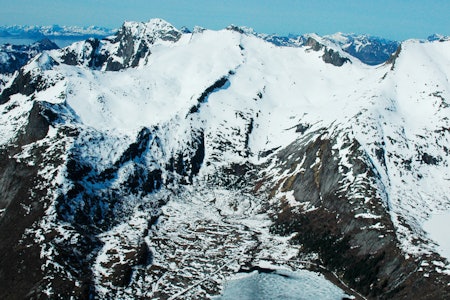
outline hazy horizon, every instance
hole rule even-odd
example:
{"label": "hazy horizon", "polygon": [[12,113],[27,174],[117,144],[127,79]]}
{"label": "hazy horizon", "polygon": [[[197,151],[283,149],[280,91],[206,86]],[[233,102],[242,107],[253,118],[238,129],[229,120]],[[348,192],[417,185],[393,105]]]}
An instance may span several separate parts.
{"label": "hazy horizon", "polygon": [[348,0],[333,2],[323,0],[309,1],[284,0],[278,1],[240,1],[234,0],[217,2],[194,0],[190,1],[170,0],[162,2],[138,0],[124,2],[116,0],[74,1],[41,0],[38,4],[24,0],[10,1],[0,0],[1,9],[0,14],[2,25],[25,25],[98,26],[109,28],[119,28],[124,21],[147,21],[152,18],[162,18],[178,28],[185,26],[189,28],[199,26],[215,30],[222,29],[232,24],[250,27],[261,33],[286,35],[290,34],[317,33],[322,36],[338,32],[373,35],[390,39],[403,40],[413,38],[423,39],[434,33],[450,35],[450,21],[447,15],[450,10],[450,1],[439,0],[426,2],[417,0],[407,1],[403,0],[391,1],[383,0],[370,2],[366,1]]}

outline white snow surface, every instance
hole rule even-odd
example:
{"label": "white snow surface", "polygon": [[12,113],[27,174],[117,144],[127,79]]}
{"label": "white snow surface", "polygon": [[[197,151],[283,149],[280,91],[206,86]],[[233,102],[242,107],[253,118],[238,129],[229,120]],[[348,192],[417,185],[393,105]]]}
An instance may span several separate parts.
{"label": "white snow surface", "polygon": [[439,253],[444,257],[446,257],[449,262],[450,260],[450,210],[449,210],[431,215],[429,220],[425,222],[423,226],[426,231],[430,234],[431,238],[437,242],[438,246],[437,248]]}

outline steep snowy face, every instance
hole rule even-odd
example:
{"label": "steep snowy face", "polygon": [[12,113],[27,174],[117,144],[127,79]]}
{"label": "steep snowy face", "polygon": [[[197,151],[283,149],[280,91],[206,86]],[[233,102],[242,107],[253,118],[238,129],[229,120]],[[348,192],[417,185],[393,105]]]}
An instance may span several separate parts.
{"label": "steep snowy face", "polygon": [[450,94],[448,79],[450,75],[450,56],[447,51],[449,42],[420,43],[416,41],[409,41],[402,44],[401,51],[381,83],[381,98],[384,102],[383,106],[377,108],[377,112],[372,114],[369,118],[378,120],[377,131],[376,135],[383,137],[383,156],[380,152],[380,169],[383,175],[390,199],[390,206],[395,222],[404,223],[405,227],[401,226],[400,234],[411,242],[408,247],[416,248],[413,241],[424,238],[420,233],[422,224],[432,212],[447,210],[449,206],[448,181],[450,177],[449,168],[449,151],[448,144],[450,140],[449,125],[449,105],[448,101]]}
{"label": "steep snowy face", "polygon": [[[280,268],[321,270],[348,293],[371,298],[434,297],[449,296],[449,260],[438,253],[435,242],[422,228],[430,214],[448,209],[449,152],[450,42],[405,42],[390,63],[372,68],[349,55],[334,42],[311,35],[296,47],[277,46],[248,30],[233,26],[219,32],[203,29],[183,33],[161,19],[141,23],[126,22],[116,35],[103,40],[92,39],[38,55],[9,80],[0,96],[0,227],[1,251],[0,296],[11,297],[11,286],[20,286],[25,295],[64,297],[131,298],[206,298],[219,294],[226,279],[236,272]],[[22,268],[35,271],[31,277],[6,278],[3,274]],[[7,250],[19,246],[18,253]]]}

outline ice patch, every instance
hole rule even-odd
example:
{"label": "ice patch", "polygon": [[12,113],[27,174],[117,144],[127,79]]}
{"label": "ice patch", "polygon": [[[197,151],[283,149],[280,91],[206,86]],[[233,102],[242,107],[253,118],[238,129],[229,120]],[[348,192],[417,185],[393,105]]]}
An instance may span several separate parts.
{"label": "ice patch", "polygon": [[450,225],[450,210],[448,210],[443,212],[431,215],[430,219],[423,224],[424,230],[428,232],[430,236],[438,245],[437,249],[440,255],[446,258],[450,261],[450,235],[449,231]]}
{"label": "ice patch", "polygon": [[238,299],[244,300],[257,299],[284,299],[288,300],[317,299],[341,299],[350,297],[339,288],[324,278],[323,276],[313,272],[304,270],[293,272],[285,270],[278,270],[268,273],[264,273],[255,271],[248,274],[238,273],[235,278],[226,283],[223,294],[215,299],[219,300]]}

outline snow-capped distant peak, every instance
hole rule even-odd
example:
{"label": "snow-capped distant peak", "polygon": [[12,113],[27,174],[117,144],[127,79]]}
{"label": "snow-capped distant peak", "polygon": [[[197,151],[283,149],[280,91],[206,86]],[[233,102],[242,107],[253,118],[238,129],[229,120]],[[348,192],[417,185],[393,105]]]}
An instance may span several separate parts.
{"label": "snow-capped distant peak", "polygon": [[345,34],[341,32],[338,32],[331,35],[326,35],[325,37],[336,42],[344,44],[348,42],[349,40],[348,35]]}
{"label": "snow-capped distant peak", "polygon": [[167,28],[174,29],[176,28],[173,25],[166,21],[162,19],[158,18],[151,18],[146,24],[149,28],[153,28],[155,30],[163,30]]}
{"label": "snow-capped distant peak", "polygon": [[450,40],[450,36],[445,36],[440,34],[436,34],[436,33],[431,35],[426,39],[429,41],[446,41]]}
{"label": "snow-capped distant peak", "polygon": [[125,22],[119,32],[118,34],[128,32],[132,34],[134,38],[150,37],[155,40],[160,39],[164,41],[177,41],[180,37],[182,33],[171,24],[163,20],[158,18],[154,18],[145,23],[141,22]]}
{"label": "snow-capped distant peak", "polygon": [[400,43],[399,42],[373,36],[362,34],[346,34],[339,32],[338,33],[323,36],[323,39],[329,42],[337,45],[352,56],[356,57],[365,63],[371,65],[376,65],[385,62],[396,50]]}

